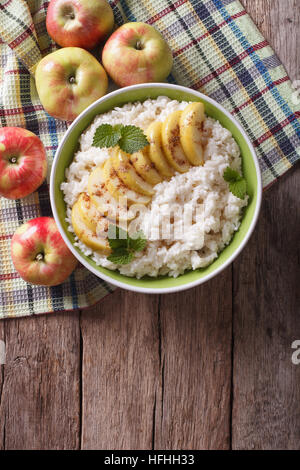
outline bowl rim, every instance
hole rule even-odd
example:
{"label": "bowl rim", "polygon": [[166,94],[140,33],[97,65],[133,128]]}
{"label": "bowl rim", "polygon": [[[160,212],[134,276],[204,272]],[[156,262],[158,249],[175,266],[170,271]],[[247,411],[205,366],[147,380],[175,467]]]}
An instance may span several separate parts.
{"label": "bowl rim", "polygon": [[[74,120],[65,133],[56,151],[52,164],[50,176],[50,199],[53,215],[61,235],[70,250],[82,265],[86,267],[91,272],[103,280],[117,287],[140,293],[153,294],[159,294],[172,293],[187,290],[196,286],[204,283],[216,276],[224,270],[237,258],[248,242],[254,230],[260,213],[262,198],[262,176],[257,156],[253,146],[247,134],[237,120],[221,105],[218,102],[202,93],[184,86],[165,83],[144,83],[120,88],[105,95],[90,105]],[[144,88],[164,88],[169,89],[173,89],[191,94],[210,103],[217,108],[230,119],[241,133],[249,148],[252,156],[256,172],[257,182],[257,196],[255,209],[251,223],[247,232],[244,238],[238,247],[223,264],[207,275],[194,281],[179,286],[156,288],[149,288],[130,285],[114,279],[104,273],[100,272],[83,259],[66,235],[64,229],[61,224],[55,202],[55,183],[56,169],[58,164],[61,151],[72,130],[82,118],[100,103],[112,97],[126,92],[132,90]]]}

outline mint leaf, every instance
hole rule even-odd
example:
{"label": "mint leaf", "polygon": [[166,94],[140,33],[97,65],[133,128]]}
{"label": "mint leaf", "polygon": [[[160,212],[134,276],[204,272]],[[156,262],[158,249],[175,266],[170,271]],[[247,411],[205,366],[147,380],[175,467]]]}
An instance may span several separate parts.
{"label": "mint leaf", "polygon": [[238,181],[234,182],[230,182],[229,185],[230,192],[235,196],[241,199],[244,199],[246,195],[247,189],[246,182],[247,181],[243,178]]}
{"label": "mint leaf", "polygon": [[112,250],[114,250],[120,248],[126,248],[127,250],[128,240],[126,239],[122,239],[108,238],[109,245]]}
{"label": "mint leaf", "polygon": [[121,137],[118,143],[119,147],[126,153],[132,154],[142,149],[149,144],[149,143],[142,129],[138,127],[130,125],[126,125],[121,130]]}
{"label": "mint leaf", "polygon": [[115,250],[114,250],[112,254],[107,257],[108,260],[115,264],[125,265],[126,264],[130,263],[134,258],[134,254],[133,252],[129,252],[126,248],[119,248]]}
{"label": "mint leaf", "polygon": [[224,172],[223,177],[225,181],[229,182],[233,182],[237,181],[241,179],[241,177],[238,172],[229,167],[227,167]]}
{"label": "mint leaf", "polygon": [[[120,132],[120,134],[121,134],[121,132],[121,131],[124,126],[123,124],[116,124],[113,126],[115,131],[118,132]],[[120,135],[120,137],[122,136]]]}
{"label": "mint leaf", "polygon": [[118,142],[121,137],[121,129],[120,125],[117,125],[113,126],[109,124],[101,124],[96,130],[93,139],[93,146],[101,148],[107,148],[116,146]]}
{"label": "mint leaf", "polygon": [[141,231],[139,231],[131,237],[129,239],[129,248],[137,252],[141,251],[146,247],[147,241],[143,232]]}
{"label": "mint leaf", "polygon": [[119,241],[121,242],[121,246],[123,246],[123,242],[125,241],[127,245],[128,234],[125,230],[118,226],[113,224],[109,224],[108,231],[108,239]]}
{"label": "mint leaf", "polygon": [[117,145],[125,152],[131,154],[136,152],[140,150],[149,144],[149,143],[142,129],[138,127],[131,125],[127,125],[117,124],[113,126],[109,124],[101,124],[96,130],[93,139],[93,146],[101,148],[106,148],[113,147]]}
{"label": "mint leaf", "polygon": [[140,251],[144,249],[147,243],[144,233],[141,231],[137,232],[130,237],[128,233],[120,227],[110,223],[108,230],[108,240],[112,253],[106,258],[115,264],[119,264],[124,265],[130,263],[134,258],[134,253]]}
{"label": "mint leaf", "polygon": [[244,178],[236,171],[229,167],[227,167],[224,172],[223,175],[224,180],[229,183],[229,189],[232,194],[237,197],[241,199],[244,199],[247,193],[247,184],[245,178]]}

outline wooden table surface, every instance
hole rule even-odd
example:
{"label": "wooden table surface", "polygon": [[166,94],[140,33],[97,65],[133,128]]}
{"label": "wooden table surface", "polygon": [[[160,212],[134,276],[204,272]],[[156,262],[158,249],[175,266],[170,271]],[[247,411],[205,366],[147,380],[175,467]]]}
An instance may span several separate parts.
{"label": "wooden table surface", "polygon": [[[183,293],[160,296],[141,295],[119,290],[95,307],[83,312],[57,314],[0,322],[0,338],[6,342],[7,351],[6,366],[1,366],[0,383],[0,449],[300,449],[300,366],[292,364],[292,342],[300,339],[300,299],[299,290],[300,268],[299,236],[300,218],[299,208],[300,170],[299,164],[265,193],[259,223],[248,245],[236,262],[216,278],[203,285]],[[284,63],[292,79],[300,78],[300,0],[244,0],[245,7]]]}

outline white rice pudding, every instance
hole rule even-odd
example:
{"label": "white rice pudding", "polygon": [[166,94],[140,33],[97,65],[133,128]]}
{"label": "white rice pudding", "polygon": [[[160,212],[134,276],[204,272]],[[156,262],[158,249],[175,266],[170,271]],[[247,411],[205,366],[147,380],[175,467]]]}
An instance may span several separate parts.
{"label": "white rice pudding", "polygon": [[[204,165],[192,167],[188,172],[182,174],[176,173],[169,181],[165,181],[154,186],[154,195],[145,213],[139,216],[138,221],[141,228],[147,236],[147,245],[144,251],[136,253],[133,261],[126,265],[117,265],[110,262],[105,255],[94,252],[76,237],[75,245],[86,255],[91,257],[95,263],[111,270],[118,270],[125,275],[140,278],[145,275],[151,276],[166,275],[176,277],[188,270],[202,268],[210,264],[231,240],[235,231],[239,229],[243,208],[248,204],[248,195],[242,200],[233,195],[223,177],[224,170],[229,166],[241,173],[241,163],[240,150],[231,133],[216,120],[206,117],[204,124]],[[71,221],[71,209],[81,192],[87,191],[87,183],[90,172],[112,155],[112,150],[92,147],[93,136],[98,126],[103,123],[131,125],[138,126],[145,130],[155,120],[164,121],[168,115],[174,111],[184,109],[188,102],[179,102],[162,96],[154,100],[149,99],[142,103],[138,102],[128,104],[96,117],[93,122],[80,138],[80,150],[75,154],[73,162],[66,171],[66,180],[61,186],[67,206],[67,219],[69,231],[74,233]],[[171,220],[171,236],[167,239],[160,238],[164,223],[164,217],[168,208],[176,204],[175,221]],[[185,217],[184,233],[181,238],[172,236],[174,226],[182,221],[186,209],[191,209],[192,217]],[[193,212],[200,204],[201,210],[197,217]]]}

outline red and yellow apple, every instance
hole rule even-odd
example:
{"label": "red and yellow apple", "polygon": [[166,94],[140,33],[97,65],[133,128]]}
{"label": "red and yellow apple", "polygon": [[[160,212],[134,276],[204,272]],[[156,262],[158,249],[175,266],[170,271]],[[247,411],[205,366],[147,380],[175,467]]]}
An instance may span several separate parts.
{"label": "red and yellow apple", "polygon": [[58,50],[46,56],[38,63],[35,74],[36,85],[40,100],[46,111],[52,116],[61,119],[71,121],[75,119],[83,110],[106,93],[108,85],[108,80],[106,72],[98,61],[88,52],[82,48],[72,47],[67,47]]}
{"label": "red and yellow apple", "polygon": [[45,149],[40,139],[33,133],[25,129],[17,127],[4,127],[0,129],[0,195],[10,199],[16,199],[24,197],[35,191],[42,183],[46,177],[47,169],[47,161]]}
{"label": "red and yellow apple", "polygon": [[63,47],[67,47],[72,46],[81,47],[85,49],[92,49],[111,32],[114,24],[114,18],[112,10],[110,6],[106,0],[51,0],[47,10],[46,25],[48,33],[54,41]]}
{"label": "red and yellow apple", "polygon": [[18,228],[13,236],[11,243],[11,254],[14,265],[20,276],[27,282],[38,285],[52,286],[60,284],[68,278],[77,265],[77,261],[64,242],[59,232],[56,224],[53,218],[49,217],[39,217],[26,222]]}
{"label": "red and yellow apple", "polygon": [[102,55],[102,62],[107,72],[114,81],[121,87],[136,84],[148,82],[159,82],[165,80],[171,70],[173,62],[172,53],[167,43],[159,32],[153,27],[147,24],[139,22],[132,22],[123,25],[114,32],[105,44]]}

